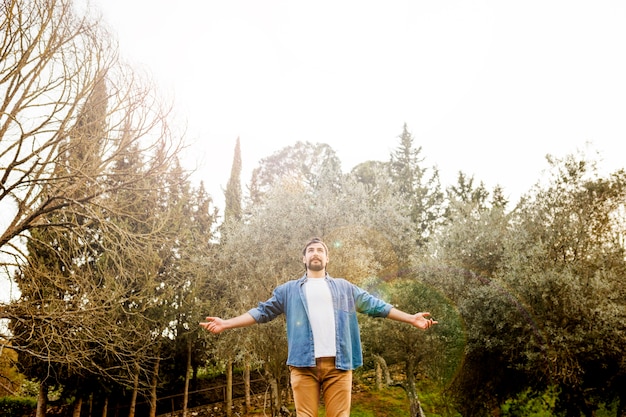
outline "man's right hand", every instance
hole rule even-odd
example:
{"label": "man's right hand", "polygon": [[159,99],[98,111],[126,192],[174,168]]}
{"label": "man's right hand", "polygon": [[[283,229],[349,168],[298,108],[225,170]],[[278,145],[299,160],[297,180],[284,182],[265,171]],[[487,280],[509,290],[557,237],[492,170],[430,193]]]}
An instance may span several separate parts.
{"label": "man's right hand", "polygon": [[248,313],[245,313],[239,316],[225,320],[218,317],[206,317],[205,322],[200,322],[199,325],[212,333],[216,334],[220,333],[225,330],[230,329],[250,326],[256,323],[256,322],[252,315]]}
{"label": "man's right hand", "polygon": [[226,329],[225,320],[218,317],[206,317],[205,322],[200,322],[199,325],[212,333],[217,334],[221,332]]}

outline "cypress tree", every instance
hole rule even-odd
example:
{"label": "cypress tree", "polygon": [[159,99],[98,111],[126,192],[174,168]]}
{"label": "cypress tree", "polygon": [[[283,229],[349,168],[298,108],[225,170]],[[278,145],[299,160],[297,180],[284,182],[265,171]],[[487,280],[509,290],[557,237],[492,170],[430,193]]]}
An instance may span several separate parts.
{"label": "cypress tree", "polygon": [[241,177],[242,164],[241,155],[240,140],[238,136],[236,142],[231,170],[231,174],[225,191],[225,201],[224,222],[237,221],[241,220],[242,214],[242,200]]}

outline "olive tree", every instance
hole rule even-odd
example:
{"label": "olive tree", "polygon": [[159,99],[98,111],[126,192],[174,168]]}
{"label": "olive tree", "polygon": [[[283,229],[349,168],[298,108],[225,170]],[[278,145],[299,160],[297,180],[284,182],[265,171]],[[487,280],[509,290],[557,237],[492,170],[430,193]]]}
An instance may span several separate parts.
{"label": "olive tree", "polygon": [[[231,316],[241,314],[269,297],[276,286],[288,280],[304,275],[301,250],[305,242],[313,236],[319,236],[329,244],[330,256],[329,273],[359,283],[372,275],[390,279],[398,275],[398,249],[410,244],[411,240],[397,231],[411,229],[411,222],[391,199],[377,205],[371,204],[367,186],[330,170],[307,171],[307,175],[295,174],[291,167],[300,167],[291,158],[292,153],[285,151],[276,154],[285,156],[288,160],[272,159],[271,169],[273,181],[267,183],[261,198],[249,203],[244,221],[225,225],[223,231],[227,237],[220,245],[213,288],[215,292],[209,297],[222,302],[215,305],[211,315]],[[273,323],[248,329],[240,329],[219,336],[219,353],[222,358],[250,355],[262,365],[271,382],[282,387],[275,391],[286,392],[287,378],[285,363],[287,354],[283,320],[279,319]],[[331,162],[335,160],[331,149],[321,145]],[[279,403],[274,405],[274,414],[281,408]],[[284,397],[276,392],[274,398]],[[313,145],[306,149],[319,149]]]}
{"label": "olive tree", "polygon": [[515,333],[507,332],[499,316],[513,315],[520,319],[518,305],[511,300],[498,282],[494,280],[503,263],[505,242],[510,236],[510,214],[505,211],[506,203],[500,198],[501,192],[499,187],[490,192],[480,182],[477,186],[473,178],[460,172],[456,183],[447,189],[448,200],[447,219],[445,225],[439,229],[429,248],[430,259],[416,258],[416,267],[421,280],[439,290],[456,306],[464,327],[464,342],[465,346],[462,363],[451,382],[449,391],[458,410],[465,415],[478,415],[498,407],[498,397],[505,396],[524,382],[497,350],[504,345],[516,346]]}
{"label": "olive tree", "polygon": [[600,403],[624,397],[623,384],[625,370],[621,352],[625,342],[625,298],[623,276],[626,271],[623,216],[626,199],[626,174],[622,169],[605,177],[599,176],[594,163],[582,155],[570,155],[562,159],[550,158],[551,176],[545,185],[538,186],[532,195],[523,202],[516,213],[515,227],[505,249],[506,255],[500,280],[527,309],[534,325],[540,332],[541,338],[525,339],[517,347],[518,352],[526,357],[523,369],[533,380],[557,386],[560,391],[557,407],[569,414],[580,413],[591,416]]}
{"label": "olive tree", "polygon": [[[378,364],[387,369],[388,376],[386,385],[399,386],[404,389],[409,400],[410,416],[415,417],[425,416],[420,399],[420,391],[432,394],[431,398],[444,396],[445,389],[460,366],[464,344],[462,324],[456,308],[441,292],[420,277],[429,272],[425,269],[404,274],[404,278],[385,283],[374,280],[367,282],[365,288],[381,296],[398,308],[406,312],[428,311],[440,323],[426,333],[407,329],[406,324],[369,318],[362,318],[363,340],[366,357],[370,357]],[[399,366],[403,373],[397,377],[392,377],[388,369],[394,365]],[[442,400],[438,407],[446,407]]]}
{"label": "olive tree", "polygon": [[511,213],[502,212],[500,203],[483,210],[470,200],[460,206],[434,247],[437,259],[443,262],[440,285],[457,304],[466,327],[467,346],[463,365],[453,385],[460,409],[465,414],[478,414],[498,409],[505,401],[523,393],[539,397],[548,391],[558,393],[554,411],[574,415],[592,415],[601,404],[623,398],[624,366],[620,346],[624,346],[624,294],[621,279],[624,275],[623,214],[626,178],[623,171],[618,171],[605,178],[598,175],[593,162],[579,156],[569,156],[563,159],[550,158],[550,176],[526,195]]}

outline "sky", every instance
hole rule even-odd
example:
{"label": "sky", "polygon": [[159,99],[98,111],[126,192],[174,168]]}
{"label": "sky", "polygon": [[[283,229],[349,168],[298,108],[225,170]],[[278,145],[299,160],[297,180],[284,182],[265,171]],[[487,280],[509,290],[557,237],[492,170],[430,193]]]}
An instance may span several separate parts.
{"label": "sky", "polygon": [[561,157],[584,150],[608,172],[623,167],[626,133],[626,2],[601,0],[587,1],[438,1],[402,0],[379,1],[183,0],[175,3],[168,0],[93,0],[105,23],[118,39],[123,58],[155,79],[163,97],[174,102],[176,123],[186,126],[187,151],[183,160],[186,168],[198,168],[193,178],[203,181],[218,205],[229,177],[236,139],[240,137],[243,166],[242,181],[245,187],[260,159],[299,141],[327,143],[337,152],[345,172],[366,160],[388,160],[406,122],[427,167],[438,167],[444,187],[454,183],[460,170],[491,188],[499,184],[513,201],[539,181],[547,167],[546,154]]}

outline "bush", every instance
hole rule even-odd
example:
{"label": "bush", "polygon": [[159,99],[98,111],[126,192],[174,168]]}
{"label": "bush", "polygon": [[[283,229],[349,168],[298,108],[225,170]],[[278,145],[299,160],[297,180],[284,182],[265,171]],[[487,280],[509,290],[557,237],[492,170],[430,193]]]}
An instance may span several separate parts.
{"label": "bush", "polygon": [[35,413],[37,403],[36,399],[32,398],[10,397],[0,397],[0,415],[4,417],[29,417]]}

